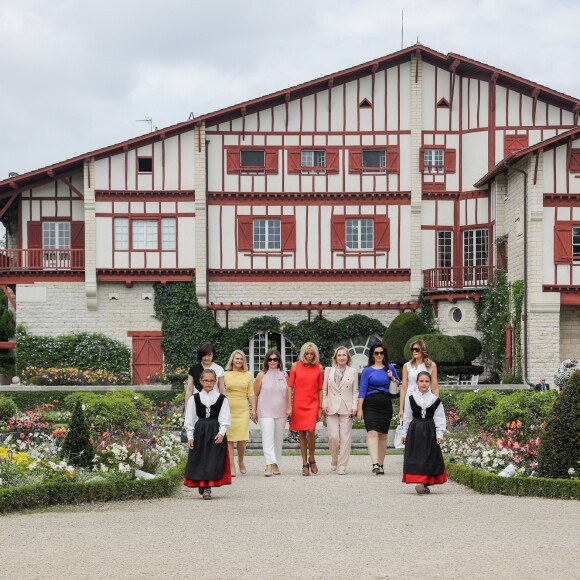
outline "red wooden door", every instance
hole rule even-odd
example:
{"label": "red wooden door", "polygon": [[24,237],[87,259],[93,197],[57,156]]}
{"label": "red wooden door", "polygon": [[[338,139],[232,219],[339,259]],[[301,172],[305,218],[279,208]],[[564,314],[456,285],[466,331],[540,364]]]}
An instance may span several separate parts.
{"label": "red wooden door", "polygon": [[133,384],[149,384],[149,376],[162,371],[163,355],[161,345],[161,336],[132,336],[133,357],[132,372]]}

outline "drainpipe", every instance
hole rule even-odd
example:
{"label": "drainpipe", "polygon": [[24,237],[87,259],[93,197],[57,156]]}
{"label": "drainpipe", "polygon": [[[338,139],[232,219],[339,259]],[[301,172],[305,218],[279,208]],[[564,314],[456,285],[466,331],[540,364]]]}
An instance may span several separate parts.
{"label": "drainpipe", "polygon": [[528,253],[527,249],[528,241],[528,212],[527,208],[528,204],[527,196],[528,174],[527,172],[510,165],[504,161],[504,165],[508,171],[511,169],[523,175],[524,181],[524,281],[524,303],[522,319],[523,325],[524,359],[524,370],[523,375],[524,383],[533,388],[533,384],[528,380],[528,327],[527,323],[528,317],[528,286],[527,282],[528,274]]}

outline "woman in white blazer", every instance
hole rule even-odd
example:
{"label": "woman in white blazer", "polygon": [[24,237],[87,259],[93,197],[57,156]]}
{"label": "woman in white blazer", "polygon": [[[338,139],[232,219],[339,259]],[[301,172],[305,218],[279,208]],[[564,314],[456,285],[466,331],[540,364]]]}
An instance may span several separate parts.
{"label": "woman in white blazer", "polygon": [[324,373],[322,407],[326,416],[329,445],[331,456],[331,469],[341,475],[346,473],[351,447],[352,421],[357,412],[358,392],[358,371],[349,365],[351,361],[351,357],[346,347],[337,347],[332,358],[334,363],[332,367],[327,367]]}

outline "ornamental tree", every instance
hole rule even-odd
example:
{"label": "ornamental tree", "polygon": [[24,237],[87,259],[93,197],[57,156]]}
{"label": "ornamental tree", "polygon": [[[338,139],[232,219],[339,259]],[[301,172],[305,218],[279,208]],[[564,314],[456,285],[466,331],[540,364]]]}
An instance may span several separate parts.
{"label": "ornamental tree", "polygon": [[83,467],[90,468],[92,465],[92,460],[94,456],[94,449],[90,439],[89,427],[83,412],[81,400],[77,400],[75,408],[73,412],[69,426],[69,430],[63,443],[61,454],[63,459],[77,467]]}

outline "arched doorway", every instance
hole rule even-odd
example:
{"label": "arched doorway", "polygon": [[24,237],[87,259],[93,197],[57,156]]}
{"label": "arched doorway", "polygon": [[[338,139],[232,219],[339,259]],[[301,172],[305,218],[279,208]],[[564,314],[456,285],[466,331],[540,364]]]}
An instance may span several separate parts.
{"label": "arched doorway", "polygon": [[283,334],[274,332],[259,332],[250,341],[248,346],[244,349],[248,359],[249,370],[255,375],[261,370],[266,352],[271,349],[278,349],[282,355],[284,367],[285,370],[289,370],[293,363],[298,359],[298,355],[295,350],[293,345]]}

